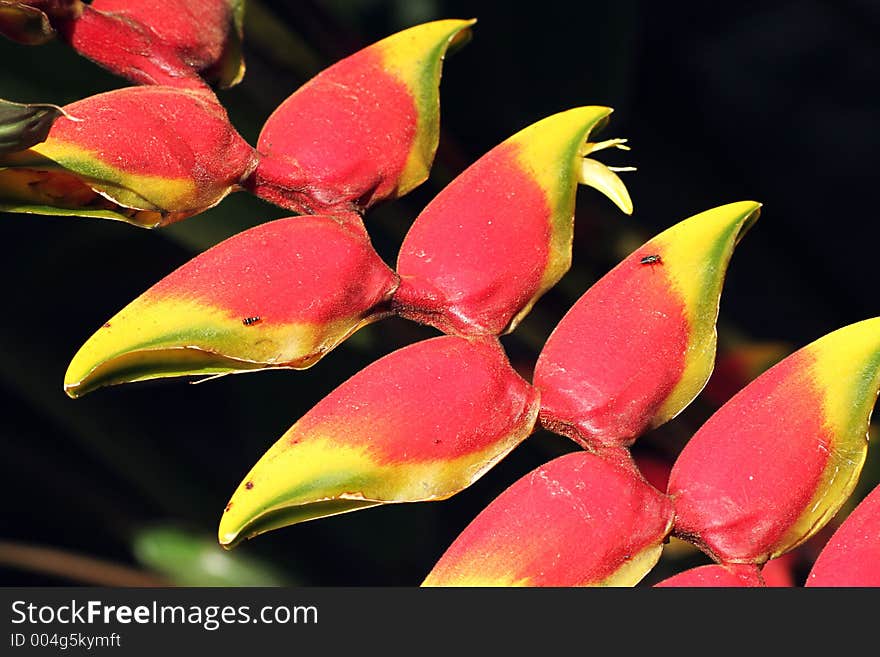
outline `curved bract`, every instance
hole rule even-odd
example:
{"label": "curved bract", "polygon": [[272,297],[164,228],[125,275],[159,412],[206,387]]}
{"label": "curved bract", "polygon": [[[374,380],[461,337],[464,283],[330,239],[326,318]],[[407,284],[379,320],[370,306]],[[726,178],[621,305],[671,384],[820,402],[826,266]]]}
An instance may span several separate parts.
{"label": "curved bract", "polygon": [[880,387],[880,317],[843,327],[802,348],[762,374],[721,407],[691,438],[673,465],[668,491],[676,506],[675,534],[695,543],[720,562],[761,563],[795,548],[819,531],[840,508],[854,488],[866,457],[868,424]]}
{"label": "curved bract", "polygon": [[232,126],[223,107],[209,90],[188,90],[159,86],[125,88],[92,96],[64,107],[65,116],[56,119],[44,141],[22,151],[0,154],[0,211],[113,218],[148,228],[165,225],[196,214],[217,204],[238,186],[256,165],[257,155]]}
{"label": "curved bract", "polygon": [[[414,221],[400,249],[397,266],[402,281],[393,301],[399,315],[436,327],[447,333],[498,335],[513,330],[541,296],[556,283],[570,267],[575,200],[578,182],[598,186],[627,212],[632,210],[622,182],[617,190],[626,200],[610,194],[604,184],[614,173],[601,164],[583,157],[601,147],[619,145],[620,139],[598,144],[587,141],[592,133],[605,123],[612,110],[606,107],[586,106],[555,114],[525,128],[486,153],[441,191]],[[589,178],[583,178],[584,162],[593,162]]]}
{"label": "curved bract", "polygon": [[703,388],[713,369],[716,345],[716,325],[723,282],[735,246],[760,214],[760,203],[743,201],[714,208],[682,221],[642,245],[584,293],[561,320],[548,339],[536,362],[534,383],[542,392],[541,423],[550,430],[570,437],[586,447],[631,444],[644,430],[661,425],[685,408]]}
{"label": "curved bract", "polygon": [[672,521],[672,507],[670,501],[641,477],[626,454],[610,454],[602,457],[584,452],[576,452],[559,457],[523,476],[500,495],[471,522],[446,551],[422,584],[426,586],[632,586],[642,579],[658,560]]}
{"label": "curved bract", "polygon": [[303,416],[260,458],[235,491],[219,524],[219,541],[230,548],[242,540],[278,527],[385,503],[414,502],[446,499],[470,485],[531,433],[537,416],[538,398],[536,391],[512,369],[499,343],[493,339],[474,340],[445,336],[414,343],[377,360],[342,384]]}
{"label": "curved bract", "polygon": [[267,222],[232,237],[205,251],[160,281],[106,322],[78,351],[65,374],[65,391],[74,398],[104,385],[182,375],[210,375],[279,367],[302,369],[310,366],[359,328],[383,315],[382,307],[397,284],[396,276],[373,250],[359,217],[298,216]]}
{"label": "curved bract", "polygon": [[110,71],[137,84],[164,85],[182,88],[202,88],[206,80],[224,89],[239,83],[244,74],[242,50],[244,0],[87,0],[28,0],[20,1],[0,0],[0,33],[20,43],[38,45],[57,37],[72,47],[79,53]]}
{"label": "curved bract", "polygon": [[243,0],[189,0],[182,2],[175,0],[93,0],[76,20],[65,22],[60,27],[63,38],[78,52],[118,75],[140,84],[198,87],[203,85],[202,76],[222,88],[230,87],[239,82],[244,74],[244,64],[241,55]]}
{"label": "curved bract", "polygon": [[426,23],[398,32],[328,67],[287,98],[266,121],[256,146],[263,158],[247,185],[255,194],[287,209],[303,213],[319,213],[343,210],[361,212],[380,200],[400,197],[427,179],[439,140],[439,86],[443,60],[449,47],[465,40],[475,20],[448,19]]}

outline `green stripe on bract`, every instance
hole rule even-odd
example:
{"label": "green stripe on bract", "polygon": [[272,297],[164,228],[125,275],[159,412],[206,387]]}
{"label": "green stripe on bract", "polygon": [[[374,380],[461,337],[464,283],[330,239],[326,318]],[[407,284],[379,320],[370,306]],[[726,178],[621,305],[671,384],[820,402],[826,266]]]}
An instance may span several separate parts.
{"label": "green stripe on bract", "polygon": [[[57,171],[73,174],[95,190],[110,195],[113,201],[124,207],[138,210],[157,211],[178,210],[169,207],[168,198],[160,202],[149,199],[125,184],[127,175],[95,158],[67,156],[50,159],[41,155],[37,150],[32,149],[13,155],[6,159],[11,168],[24,168],[42,171]],[[168,178],[168,183],[188,183],[182,179]],[[180,197],[179,191],[175,196]]]}

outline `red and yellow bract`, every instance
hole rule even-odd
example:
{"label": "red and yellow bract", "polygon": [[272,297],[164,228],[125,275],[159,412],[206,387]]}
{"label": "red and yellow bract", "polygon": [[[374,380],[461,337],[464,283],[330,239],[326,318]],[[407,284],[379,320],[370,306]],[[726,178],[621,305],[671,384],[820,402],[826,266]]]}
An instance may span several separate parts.
{"label": "red and yellow bract", "polygon": [[638,473],[626,452],[621,450],[600,456],[583,452],[575,452],[557,458],[525,475],[501,494],[470,523],[446,551],[424,581],[422,586],[630,586],[636,584],[657,562],[672,522],[672,505],[666,496],[648,484]]}
{"label": "red and yellow bract", "polygon": [[[578,182],[598,186],[626,211],[632,211],[625,188],[609,168],[583,157],[601,146],[587,141],[591,133],[604,124],[612,110],[606,107],[586,106],[555,114],[527,127],[486,153],[441,191],[415,220],[401,247],[396,266],[402,280],[393,302],[400,315],[434,326],[447,333],[498,335],[513,330],[542,294],[556,284],[570,266],[575,201]],[[618,182],[612,194],[605,185],[610,176]],[[590,178],[583,178],[584,163],[590,161],[596,166],[589,168]],[[612,140],[601,147],[619,145],[622,140]]]}
{"label": "red and yellow bract", "polygon": [[866,456],[868,424],[880,385],[880,317],[843,327],[802,348],[759,376],[719,409],[691,438],[673,465],[668,491],[676,506],[675,534],[693,542],[719,562],[761,563],[797,547],[822,528],[852,493]]}
{"label": "red and yellow bract", "polygon": [[0,211],[110,218],[145,227],[165,225],[193,215],[216,205],[229,193],[236,190],[257,164],[256,151],[234,130],[222,105],[210,90],[188,90],[162,86],[128,87],[92,96],[64,107],[66,114],[55,121],[45,141],[25,150],[0,156]]}
{"label": "red and yellow bract", "polygon": [[470,485],[532,432],[538,412],[538,393],[512,369],[498,341],[493,338],[471,339],[443,336],[411,344],[376,361],[338,387],[301,418],[256,463],[231,498],[219,526],[219,542],[227,547],[263,532],[299,522],[387,503],[429,501],[447,498]]}
{"label": "red and yellow bract", "polygon": [[759,216],[760,203],[744,201],[715,208],[681,221],[640,247],[584,293],[550,335],[536,362],[534,383],[542,392],[541,423],[550,430],[570,437],[589,449],[611,445],[628,445],[649,428],[661,425],[685,408],[703,388],[713,369],[716,343],[716,322],[724,277],[736,243]]}
{"label": "red and yellow bract", "polygon": [[273,220],[238,234],[207,250],[170,274],[115,315],[83,345],[71,362],[65,377],[65,389],[70,396],[80,396],[103,385],[181,375],[208,375],[280,367],[300,369],[310,366],[359,328],[383,315],[382,307],[397,284],[397,278],[376,253],[358,215],[344,217],[302,216]]}
{"label": "red and yellow bract", "polygon": [[439,140],[439,84],[444,56],[451,45],[465,40],[474,21],[449,19],[422,24],[394,34],[328,67],[292,94],[266,121],[256,146],[263,158],[247,185],[255,194],[285,208],[302,213],[353,211],[361,212],[378,201],[400,197],[427,179]]}

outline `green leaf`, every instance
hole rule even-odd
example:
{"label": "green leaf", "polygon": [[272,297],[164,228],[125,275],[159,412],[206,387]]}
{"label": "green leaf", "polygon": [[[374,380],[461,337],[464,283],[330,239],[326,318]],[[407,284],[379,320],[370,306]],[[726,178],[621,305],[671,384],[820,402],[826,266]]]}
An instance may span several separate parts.
{"label": "green leaf", "polygon": [[289,586],[293,584],[288,577],[267,563],[240,552],[231,553],[219,546],[214,538],[171,526],[156,526],[141,530],[134,536],[133,547],[134,555],[139,563],[163,575],[176,585],[205,587],[214,586],[250,587],[255,586]]}
{"label": "green leaf", "polygon": [[0,154],[4,154],[24,150],[32,146],[45,141],[55,120],[66,113],[62,108],[52,104],[22,104],[0,99]]}

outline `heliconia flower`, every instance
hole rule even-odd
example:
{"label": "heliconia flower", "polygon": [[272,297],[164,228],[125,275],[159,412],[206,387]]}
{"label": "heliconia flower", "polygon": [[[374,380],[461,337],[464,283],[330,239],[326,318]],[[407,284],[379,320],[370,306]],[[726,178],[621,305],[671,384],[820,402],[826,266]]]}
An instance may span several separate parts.
{"label": "heliconia flower", "polygon": [[240,183],[256,166],[257,154],[230,123],[225,110],[209,90],[187,90],[161,86],[127,87],[89,97],[63,107],[66,114],[53,123],[46,139],[26,150],[0,154],[0,211],[113,218],[148,228],[165,225],[193,215],[218,204],[228,193],[240,189]]}
{"label": "heliconia flower", "polygon": [[219,542],[227,547],[264,532],[295,523],[387,503],[444,500],[470,485],[532,432],[537,415],[538,399],[536,391],[514,372],[497,340],[441,336],[406,346],[374,362],[339,386],[295,423],[257,462],[232,496],[219,525]]}
{"label": "heliconia flower", "polygon": [[655,584],[654,587],[723,588],[746,587],[762,587],[766,586],[761,574],[759,567],[753,564],[730,564],[726,565],[710,564],[692,568],[671,576]]}
{"label": "heliconia flower", "polygon": [[248,185],[255,194],[282,207],[301,213],[335,212],[341,209],[361,212],[379,200],[399,198],[427,179],[439,140],[439,84],[444,56],[450,46],[467,40],[473,20],[446,20],[425,23],[396,33],[332,65],[306,83],[284,101],[265,122],[256,147],[263,157]]}
{"label": "heliconia flower", "polygon": [[80,0],[0,0],[0,34],[14,41],[27,45],[40,45],[54,39],[57,33],[54,25],[77,18],[81,15],[84,5]]}
{"label": "heliconia flower", "polygon": [[157,283],[114,316],[82,346],[69,365],[64,384],[67,394],[75,398],[104,385],[183,375],[212,375],[269,368],[307,368],[359,328],[382,316],[382,304],[386,304],[398,280],[373,249],[359,216],[348,217],[298,216],[267,222],[238,234],[205,251]]}
{"label": "heliconia flower", "polygon": [[656,565],[672,523],[672,506],[667,497],[643,480],[625,454],[600,456],[580,451],[559,457],[523,476],[500,495],[471,522],[445,552],[424,581],[422,586],[634,586]]}
{"label": "heliconia flower", "polygon": [[393,301],[399,314],[449,333],[498,335],[513,330],[538,299],[559,280],[570,267],[576,193],[578,182],[598,188],[628,214],[633,209],[625,187],[613,170],[586,156],[607,147],[622,147],[625,140],[616,139],[595,143],[588,141],[592,132],[604,124],[612,110],[606,107],[586,106],[555,114],[520,131],[485,154],[441,191],[414,221],[400,249],[397,266],[402,281]]}
{"label": "heliconia flower", "polygon": [[676,505],[675,535],[693,542],[718,562],[762,563],[795,548],[819,531],[839,510],[853,490],[866,457],[868,422],[880,388],[880,316],[841,328],[804,347],[765,372],[728,401],[692,436],[673,465],[668,490]]}
{"label": "heliconia flower", "polygon": [[807,578],[805,587],[880,587],[880,486],[876,486],[850,513],[836,530],[818,556]]}
{"label": "heliconia flower", "polygon": [[760,203],[745,201],[717,207],[683,220],[642,245],[586,291],[561,320],[548,339],[536,363],[534,383],[542,392],[541,424],[547,429],[568,436],[589,449],[604,445],[629,445],[647,429],[659,426],[684,409],[703,388],[713,369],[716,344],[716,322],[725,274],[735,246],[760,214]]}

